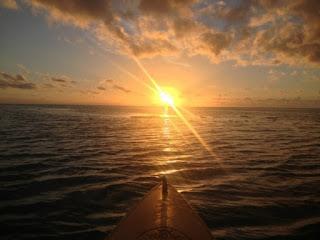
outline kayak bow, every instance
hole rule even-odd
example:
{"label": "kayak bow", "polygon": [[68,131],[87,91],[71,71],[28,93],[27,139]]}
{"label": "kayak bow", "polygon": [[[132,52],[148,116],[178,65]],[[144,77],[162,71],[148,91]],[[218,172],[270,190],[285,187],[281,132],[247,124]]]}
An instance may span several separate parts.
{"label": "kayak bow", "polygon": [[183,240],[207,240],[212,239],[210,231],[206,225],[195,211],[190,206],[172,185],[168,184],[166,178],[164,177],[161,183],[154,187],[122,220],[112,233],[109,239],[112,240],[163,240],[161,239],[172,240],[176,239]]}

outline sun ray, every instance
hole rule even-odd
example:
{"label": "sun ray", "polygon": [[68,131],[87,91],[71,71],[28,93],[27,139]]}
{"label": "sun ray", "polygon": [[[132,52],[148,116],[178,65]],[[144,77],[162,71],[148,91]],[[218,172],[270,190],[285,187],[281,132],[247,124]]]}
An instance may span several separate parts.
{"label": "sun ray", "polygon": [[[129,76],[129,77],[143,85],[155,93],[158,93],[157,89],[154,88],[148,84],[144,81],[138,78],[136,75],[129,71],[125,69],[119,65],[114,62],[107,59],[107,61],[119,70]],[[107,53],[110,53],[110,50],[107,49],[101,44],[90,36],[86,36],[86,38],[94,44],[98,49],[103,51],[102,52],[100,51],[99,52],[102,56],[106,56]],[[135,58],[134,58],[136,63],[138,63]],[[157,85],[152,84],[155,86]],[[111,53],[113,53],[112,51]]]}
{"label": "sun ray", "polygon": [[[213,152],[211,148],[199,134],[191,124],[183,115],[181,112],[166,95],[164,95],[160,98],[164,97],[165,101],[169,100],[170,106],[178,116],[188,128],[198,141],[214,159],[218,161],[221,166],[221,162],[217,155]],[[156,81],[148,72],[141,63],[135,56],[134,59],[135,63],[136,62],[139,67],[151,82],[154,86],[158,92],[159,95],[163,94],[163,91]]]}
{"label": "sun ray", "polygon": [[110,63],[115,66],[117,68],[122,72],[126,74],[136,81],[140,83],[155,93],[158,93],[158,91],[154,88],[145,82],[140,79],[135,75],[127,70],[116,64],[112,62]]}
{"label": "sun ray", "polygon": [[133,57],[134,60],[143,72],[151,82],[159,93],[161,92],[161,88],[160,87],[157,83],[151,76],[141,63],[136,57]]}

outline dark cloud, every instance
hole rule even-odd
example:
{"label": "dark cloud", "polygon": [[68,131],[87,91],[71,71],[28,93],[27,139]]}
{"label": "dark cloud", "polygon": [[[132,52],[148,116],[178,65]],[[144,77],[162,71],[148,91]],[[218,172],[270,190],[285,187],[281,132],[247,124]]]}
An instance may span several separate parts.
{"label": "dark cloud", "polygon": [[71,87],[71,85],[75,85],[77,82],[66,76],[61,76],[63,77],[50,77],[51,81],[58,83],[60,86],[65,87]]}
{"label": "dark cloud", "polygon": [[12,88],[28,90],[37,88],[35,87],[37,86],[33,83],[27,80],[24,76],[20,74],[14,75],[9,74],[4,72],[0,72],[0,89]]}
{"label": "dark cloud", "polygon": [[191,19],[187,18],[176,18],[173,23],[173,27],[176,37],[178,38],[191,34],[195,33],[198,27],[196,22]]}
{"label": "dark cloud", "polygon": [[103,91],[107,91],[108,89],[112,89],[112,88],[119,91],[127,93],[129,93],[132,91],[124,87],[114,83],[115,81],[111,79],[106,79],[108,80],[104,80],[100,82],[97,88],[98,90]]}
{"label": "dark cloud", "polygon": [[168,13],[171,9],[171,5],[169,0],[155,0],[149,1],[151,0],[141,0],[139,6],[140,10],[149,13],[163,14]]}
{"label": "dark cloud", "polygon": [[120,91],[127,93],[130,93],[132,91],[121,86],[115,84],[114,86],[113,84],[113,88]]}
{"label": "dark cloud", "polygon": [[1,89],[10,88],[22,89],[29,90],[37,88],[35,87],[37,86],[33,83],[29,82],[25,82],[21,83],[13,82],[3,81],[5,80],[0,79],[0,87]]}
{"label": "dark cloud", "polygon": [[213,5],[209,5],[210,12],[209,10],[207,13],[208,16],[215,20],[220,20],[226,21],[226,25],[229,26],[233,26],[230,24],[242,25],[246,23],[249,20],[250,16],[254,3],[255,2],[250,0],[246,0],[244,1],[239,1],[238,4],[229,5],[225,4],[221,4],[221,1]]}
{"label": "dark cloud", "polygon": [[75,18],[73,20],[77,21],[77,19],[82,20],[101,20],[108,21],[112,16],[110,9],[110,2],[112,1],[106,0],[89,0],[91,1],[83,0],[67,0],[69,1],[61,0],[32,0],[30,1],[35,7],[44,8],[48,10],[53,10],[53,14],[60,14]]}
{"label": "dark cloud", "polygon": [[171,12],[175,11],[180,8],[183,7],[187,6],[196,1],[191,0],[151,0],[153,1],[147,0],[141,0],[139,5],[139,9],[143,12],[150,14],[162,14],[167,15]]}
{"label": "dark cloud", "polygon": [[201,37],[202,40],[209,49],[211,51],[216,55],[219,55],[222,50],[228,47],[231,42],[231,39],[227,34],[223,33],[212,33],[208,32],[210,33],[204,33]]}
{"label": "dark cloud", "polygon": [[133,43],[130,47],[131,50],[134,55],[139,57],[140,56],[153,56],[154,54],[169,53],[173,53],[178,50],[177,49],[172,43],[166,40],[160,40],[156,41],[147,41],[139,43]]}
{"label": "dark cloud", "polygon": [[67,83],[68,82],[67,79],[54,77],[51,77],[51,80],[55,82],[62,83]]}

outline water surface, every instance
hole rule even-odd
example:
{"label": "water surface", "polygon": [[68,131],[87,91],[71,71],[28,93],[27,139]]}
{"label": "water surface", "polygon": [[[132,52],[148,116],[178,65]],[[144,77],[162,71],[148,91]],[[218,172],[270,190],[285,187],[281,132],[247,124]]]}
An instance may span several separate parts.
{"label": "water surface", "polygon": [[191,109],[192,114],[183,112],[198,133],[206,147],[201,144],[199,140],[179,118],[171,114],[164,116],[161,109],[129,107],[17,105],[0,105],[0,209],[1,239],[104,239],[125,214],[128,209],[159,181],[158,176],[164,174],[198,212],[210,228],[215,239],[318,239],[320,226],[320,110],[310,109],[223,109],[211,108]]}

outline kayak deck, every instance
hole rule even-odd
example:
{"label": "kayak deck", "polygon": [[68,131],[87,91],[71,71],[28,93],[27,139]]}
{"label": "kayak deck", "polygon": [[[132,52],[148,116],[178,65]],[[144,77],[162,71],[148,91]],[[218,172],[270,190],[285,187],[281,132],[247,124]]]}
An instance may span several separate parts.
{"label": "kayak deck", "polygon": [[184,199],[176,190],[176,189],[165,181],[159,184],[150,191],[127,215],[119,224],[113,232],[109,239],[114,240],[163,240],[161,239],[172,240],[178,239],[181,240],[206,240],[212,239],[210,231],[200,217],[192,209]]}

